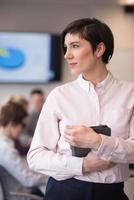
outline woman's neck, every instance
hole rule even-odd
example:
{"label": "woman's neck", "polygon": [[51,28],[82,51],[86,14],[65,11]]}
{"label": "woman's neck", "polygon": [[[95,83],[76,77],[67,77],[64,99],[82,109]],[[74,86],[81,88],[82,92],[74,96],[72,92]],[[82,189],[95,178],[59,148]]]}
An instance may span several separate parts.
{"label": "woman's neck", "polygon": [[82,74],[84,79],[93,83],[93,85],[96,85],[102,81],[107,77],[108,73],[108,71],[105,65],[101,65],[103,66],[99,66],[97,69],[97,67],[84,74]]}

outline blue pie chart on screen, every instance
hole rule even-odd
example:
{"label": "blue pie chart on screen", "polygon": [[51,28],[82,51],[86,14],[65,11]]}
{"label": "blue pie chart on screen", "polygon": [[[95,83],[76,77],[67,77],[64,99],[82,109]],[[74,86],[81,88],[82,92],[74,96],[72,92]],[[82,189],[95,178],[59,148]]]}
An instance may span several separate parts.
{"label": "blue pie chart on screen", "polygon": [[5,69],[15,69],[20,67],[24,64],[25,60],[25,55],[22,50],[15,48],[10,47],[6,48],[0,48],[0,67],[4,68]]}

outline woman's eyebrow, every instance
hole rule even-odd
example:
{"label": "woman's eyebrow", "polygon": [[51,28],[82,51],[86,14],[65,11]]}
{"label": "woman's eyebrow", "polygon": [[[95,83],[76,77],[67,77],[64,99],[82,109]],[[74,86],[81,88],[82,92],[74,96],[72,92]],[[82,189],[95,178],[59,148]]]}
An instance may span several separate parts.
{"label": "woman's eyebrow", "polygon": [[79,41],[78,41],[74,41],[69,44],[80,43]]}
{"label": "woman's eyebrow", "polygon": [[[69,45],[76,44],[76,43],[79,44],[81,42],[77,41],[72,41],[74,42],[70,42]],[[64,44],[65,48],[67,45],[68,44]]]}

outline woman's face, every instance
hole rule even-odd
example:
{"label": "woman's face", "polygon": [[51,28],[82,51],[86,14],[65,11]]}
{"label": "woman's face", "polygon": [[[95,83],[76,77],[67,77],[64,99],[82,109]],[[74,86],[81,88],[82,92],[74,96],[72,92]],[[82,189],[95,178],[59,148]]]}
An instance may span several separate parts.
{"label": "woman's face", "polygon": [[78,74],[82,73],[83,75],[87,75],[91,70],[95,70],[94,69],[97,64],[97,58],[96,51],[93,53],[92,47],[90,43],[86,40],[80,37],[79,34],[73,34],[67,33],[65,37],[65,44],[64,44],[66,51],[64,57],[66,60],[70,69],[71,69],[72,73]]}

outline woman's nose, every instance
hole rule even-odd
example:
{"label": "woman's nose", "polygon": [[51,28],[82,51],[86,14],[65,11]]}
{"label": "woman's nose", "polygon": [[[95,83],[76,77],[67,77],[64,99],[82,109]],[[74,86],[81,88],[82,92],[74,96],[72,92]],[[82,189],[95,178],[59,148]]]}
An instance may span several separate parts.
{"label": "woman's nose", "polygon": [[70,59],[74,56],[73,55],[70,50],[66,50],[65,55],[64,53],[64,58],[66,59]]}

